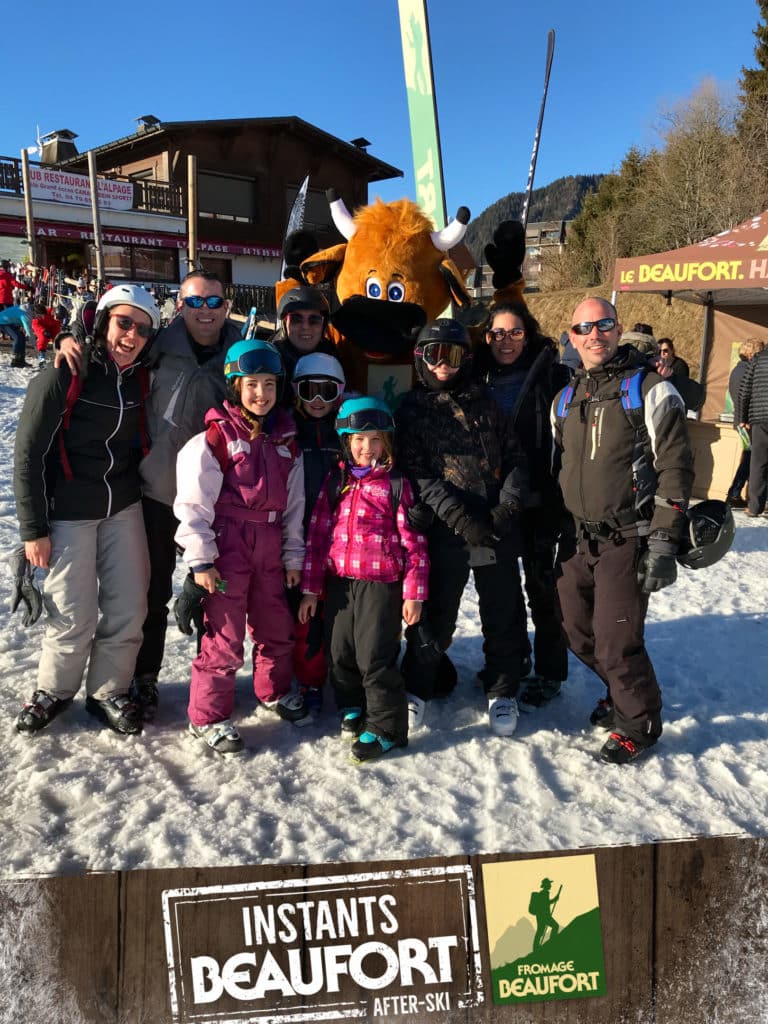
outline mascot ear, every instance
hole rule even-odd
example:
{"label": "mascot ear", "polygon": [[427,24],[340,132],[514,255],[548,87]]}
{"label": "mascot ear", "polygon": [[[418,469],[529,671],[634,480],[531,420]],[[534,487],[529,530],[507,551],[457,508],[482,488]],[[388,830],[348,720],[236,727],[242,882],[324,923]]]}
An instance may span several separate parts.
{"label": "mascot ear", "polygon": [[459,307],[463,308],[471,304],[471,298],[466,288],[462,275],[453,261],[447,257],[442,260],[439,268],[440,272],[443,277],[450,292],[451,298]]}
{"label": "mascot ear", "polygon": [[342,268],[347,247],[346,243],[341,243],[316,253],[303,261],[301,265],[301,270],[306,281],[312,285],[317,285],[333,281]]}

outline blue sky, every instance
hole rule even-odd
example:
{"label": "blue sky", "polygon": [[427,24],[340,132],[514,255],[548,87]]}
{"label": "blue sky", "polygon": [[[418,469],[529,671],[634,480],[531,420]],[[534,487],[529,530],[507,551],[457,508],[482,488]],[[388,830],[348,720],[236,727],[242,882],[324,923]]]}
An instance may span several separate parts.
{"label": "blue sky", "polygon": [[[302,0],[275,6],[238,0],[217,4],[171,0],[144,7],[120,4],[106,12],[103,1],[81,0],[66,13],[59,3],[41,0],[29,29],[34,48],[6,47],[3,60],[5,93],[0,130],[0,154],[15,156],[34,141],[36,123],[43,132],[65,127],[77,132],[80,151],[135,131],[134,117],[150,113],[167,120],[297,115],[344,140],[366,135],[374,155],[404,170],[406,176],[371,188],[386,200],[415,196],[407,109],[396,1],[336,0],[327,6]],[[709,76],[733,96],[742,66],[752,66],[758,10],[755,0],[641,0],[591,0],[582,4],[559,0],[521,5],[502,0],[431,0],[428,5],[448,211],[467,204],[475,215],[504,194],[524,189],[542,90],[547,31],[556,29],[556,48],[535,184],[541,186],[565,174],[606,172],[616,167],[631,144],[652,147],[661,115]]]}

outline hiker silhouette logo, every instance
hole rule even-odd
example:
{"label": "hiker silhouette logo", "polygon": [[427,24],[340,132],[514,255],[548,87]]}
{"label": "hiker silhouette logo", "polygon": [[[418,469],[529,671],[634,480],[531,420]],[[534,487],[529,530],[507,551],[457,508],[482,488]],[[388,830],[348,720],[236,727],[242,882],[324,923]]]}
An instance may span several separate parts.
{"label": "hiker silhouette logo", "polygon": [[595,860],[592,854],[531,859],[484,864],[482,868],[493,998],[495,1005],[605,996],[606,986]]}

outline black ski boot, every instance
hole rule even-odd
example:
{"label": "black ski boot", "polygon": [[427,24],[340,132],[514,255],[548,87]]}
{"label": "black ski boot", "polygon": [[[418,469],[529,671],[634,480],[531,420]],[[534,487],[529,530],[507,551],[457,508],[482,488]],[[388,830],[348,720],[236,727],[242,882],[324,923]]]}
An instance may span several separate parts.
{"label": "black ski boot", "polygon": [[70,706],[73,698],[60,699],[42,690],[36,690],[30,701],[24,703],[21,711],[16,720],[16,728],[18,732],[31,734],[39,731],[46,727],[51,721]]}
{"label": "black ski boot", "polygon": [[157,676],[151,673],[134,677],[129,688],[129,698],[140,707],[144,723],[154,721],[159,702]]}
{"label": "black ski boot", "polygon": [[129,698],[127,694],[122,694],[100,700],[90,696],[86,697],[85,710],[118,733],[129,735],[139,734],[142,730],[142,711],[140,706]]}

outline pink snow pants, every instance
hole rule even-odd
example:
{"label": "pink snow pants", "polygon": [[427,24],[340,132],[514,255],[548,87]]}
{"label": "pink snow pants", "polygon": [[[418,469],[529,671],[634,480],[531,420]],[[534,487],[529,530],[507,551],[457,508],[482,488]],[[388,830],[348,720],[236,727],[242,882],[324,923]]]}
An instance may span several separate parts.
{"label": "pink snow pants", "polygon": [[189,721],[199,726],[231,718],[234,706],[236,672],[243,665],[246,625],[253,644],[253,682],[255,695],[262,701],[274,701],[289,691],[292,676],[293,622],[285,597],[282,558],[282,528],[280,524],[260,524],[223,519],[215,523],[220,554],[215,564],[218,571],[227,584],[226,593],[216,592],[205,599],[205,631],[200,652],[193,662],[188,710]]}

